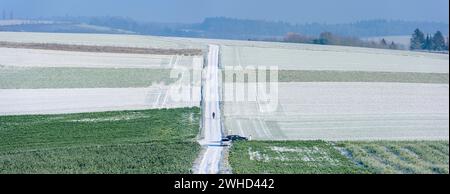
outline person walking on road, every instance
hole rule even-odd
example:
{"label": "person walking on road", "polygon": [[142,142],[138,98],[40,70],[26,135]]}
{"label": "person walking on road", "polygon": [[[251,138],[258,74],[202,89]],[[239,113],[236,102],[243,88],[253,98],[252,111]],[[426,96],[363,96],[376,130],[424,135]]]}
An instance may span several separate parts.
{"label": "person walking on road", "polygon": [[213,112],[212,115],[213,119],[215,119],[215,112]]}

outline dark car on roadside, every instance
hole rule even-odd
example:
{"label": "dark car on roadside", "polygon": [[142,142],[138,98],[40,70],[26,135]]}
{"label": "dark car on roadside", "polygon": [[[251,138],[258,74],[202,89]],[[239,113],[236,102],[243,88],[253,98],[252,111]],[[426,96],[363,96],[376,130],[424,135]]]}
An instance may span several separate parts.
{"label": "dark car on roadside", "polygon": [[224,138],[222,138],[223,143],[224,142],[235,141],[248,141],[248,138],[247,137],[243,137],[238,135],[229,135]]}

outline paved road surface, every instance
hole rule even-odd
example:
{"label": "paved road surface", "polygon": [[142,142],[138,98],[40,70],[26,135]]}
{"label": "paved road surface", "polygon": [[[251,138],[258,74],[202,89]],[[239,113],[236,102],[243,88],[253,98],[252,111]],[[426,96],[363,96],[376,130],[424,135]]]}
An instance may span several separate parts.
{"label": "paved road surface", "polygon": [[[208,64],[204,78],[205,81],[203,86],[204,88],[203,98],[204,104],[203,110],[204,114],[203,122],[204,126],[204,139],[199,141],[202,146],[205,146],[206,150],[203,155],[196,173],[199,174],[215,174],[219,173],[219,169],[220,161],[222,157],[223,149],[220,144],[222,137],[220,108],[219,103],[219,83],[218,74],[219,46],[215,45],[209,45]],[[213,113],[215,113],[215,118],[212,117]]]}

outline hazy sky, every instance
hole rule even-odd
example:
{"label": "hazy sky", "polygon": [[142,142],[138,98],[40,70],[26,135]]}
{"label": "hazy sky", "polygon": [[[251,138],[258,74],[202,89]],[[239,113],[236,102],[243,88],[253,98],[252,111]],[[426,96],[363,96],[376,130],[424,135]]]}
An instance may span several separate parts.
{"label": "hazy sky", "polygon": [[371,19],[398,19],[403,20],[449,22],[449,0],[0,0],[0,10],[14,11],[14,15],[19,17],[62,16],[66,15],[75,16],[121,16],[130,17],[142,21],[171,22],[201,22],[205,17],[220,16],[248,19],[260,19],[276,21],[284,21],[295,23],[315,22],[340,23]]}

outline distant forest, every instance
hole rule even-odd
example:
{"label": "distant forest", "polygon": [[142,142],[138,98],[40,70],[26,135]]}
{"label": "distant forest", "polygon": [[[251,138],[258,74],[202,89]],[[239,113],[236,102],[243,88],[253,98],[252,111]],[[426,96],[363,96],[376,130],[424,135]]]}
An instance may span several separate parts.
{"label": "distant forest", "polygon": [[[317,36],[321,33],[328,32],[339,36],[356,37],[360,38],[367,37],[405,35],[410,35],[415,29],[419,28],[426,33],[432,33],[439,31],[447,36],[449,25],[445,23],[431,22],[398,21],[394,20],[372,20],[343,24],[321,24],[317,23],[303,24],[292,24],[284,22],[278,22],[254,20],[248,20],[219,17],[213,18],[206,18],[202,23],[188,24],[160,23],[144,22],[139,22],[132,19],[120,17],[55,17],[53,18],[41,18],[38,20],[47,20],[61,22],[59,23],[51,24],[15,26],[0,26],[0,31],[34,31],[45,31],[45,28],[55,32],[62,31],[77,31],[73,27],[69,29],[68,24],[86,24],[96,26],[106,27],[114,29],[121,29],[114,32],[132,32],[137,34],[150,35],[192,37],[218,38],[227,39],[238,39],[242,40],[251,39],[282,38],[289,33],[295,33],[307,36]],[[79,30],[88,33],[90,30]]]}
{"label": "distant forest", "polygon": [[393,41],[389,42],[384,38],[379,41],[370,41],[348,36],[335,35],[329,32],[322,32],[318,37],[301,35],[296,33],[289,33],[281,39],[262,39],[262,41],[287,42],[290,43],[301,43],[312,44],[329,45],[352,46],[358,47],[377,48],[399,50],[407,50],[405,49],[414,50],[440,52],[444,52],[449,50],[449,39],[445,37],[439,30],[434,35],[430,34],[425,35],[420,29],[416,29],[412,35],[411,35],[409,48],[405,47],[405,45],[400,44]]}
{"label": "distant forest", "polygon": [[[209,38],[284,42],[352,46],[377,48],[423,50],[448,50],[448,33],[449,25],[445,23],[431,22],[422,22],[387,20],[372,20],[343,24],[321,24],[317,23],[303,24],[292,24],[284,22],[274,22],[268,21],[236,19],[220,17],[212,18],[206,18],[202,23],[188,24],[164,23],[138,22],[132,19],[120,17],[54,17],[52,18],[41,18],[32,20],[36,22],[26,22],[22,24],[8,25],[1,25],[0,19],[0,31],[21,31],[44,32],[97,33],[128,34],[135,34],[165,36]],[[362,38],[402,35],[400,36],[411,35],[413,31],[419,38],[411,41],[414,47],[408,48],[395,42],[387,42],[384,38],[380,41],[366,41]],[[435,36],[431,36],[434,32],[440,32]],[[420,34],[416,31],[420,29]]]}

